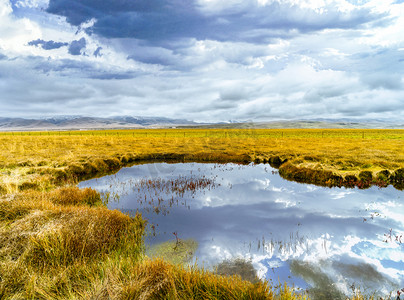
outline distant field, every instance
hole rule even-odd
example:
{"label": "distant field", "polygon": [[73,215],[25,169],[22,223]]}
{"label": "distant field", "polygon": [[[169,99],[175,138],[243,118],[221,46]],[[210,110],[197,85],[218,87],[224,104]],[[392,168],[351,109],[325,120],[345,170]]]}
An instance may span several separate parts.
{"label": "distant field", "polygon": [[0,132],[0,136],[111,136],[134,137],[225,137],[242,137],[246,138],[250,137],[261,138],[268,137],[277,138],[286,137],[290,138],[295,137],[308,138],[306,137],[321,138],[327,137],[331,138],[335,137],[346,138],[389,139],[404,139],[404,129],[259,129],[252,127],[251,128],[235,129],[208,129],[204,128],[200,129],[137,129],[127,130],[123,129],[119,130],[86,130],[64,131],[30,131]]}
{"label": "distant field", "polygon": [[[370,171],[375,179],[379,171],[387,170],[390,174],[404,167],[404,130],[314,129],[252,129],[180,129],[81,131],[17,132],[0,132],[0,155],[1,185],[3,190],[12,191],[34,187],[58,184],[74,179],[78,180],[109,172],[139,161],[168,160],[233,162],[267,162],[277,158],[276,163],[288,161],[284,168],[283,176],[290,179],[297,179],[285,173],[297,172],[296,167],[305,170],[328,171],[339,176],[353,175],[358,176],[361,171]],[[307,180],[301,179],[300,181],[319,183],[326,182],[312,180],[307,176]]]}

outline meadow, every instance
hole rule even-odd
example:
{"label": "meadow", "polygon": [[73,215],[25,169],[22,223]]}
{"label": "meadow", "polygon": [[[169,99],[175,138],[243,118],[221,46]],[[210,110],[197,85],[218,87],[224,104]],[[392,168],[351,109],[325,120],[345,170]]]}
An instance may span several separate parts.
{"label": "meadow", "polygon": [[[99,194],[91,189],[80,190],[74,186],[78,181],[115,172],[124,166],[153,161],[184,161],[205,162],[268,163],[279,169],[279,173],[286,179],[328,186],[344,186],[365,188],[373,184],[381,186],[392,184],[400,190],[404,186],[404,130],[292,129],[276,130],[247,128],[243,129],[170,129],[44,132],[4,132],[0,134],[0,298],[9,299],[31,298],[36,299],[90,299],[303,299],[307,296],[284,285],[273,286],[261,281],[252,283],[235,276],[220,276],[214,273],[157,259],[150,259],[145,256],[143,240],[146,224],[140,215],[130,217],[117,211],[108,210]],[[365,298],[357,294],[355,299]]]}
{"label": "meadow", "polygon": [[267,162],[276,167],[280,167],[280,174],[287,179],[331,186],[344,186],[378,184],[383,186],[390,183],[400,188],[403,184],[404,150],[404,130],[373,130],[325,129],[291,130],[252,129],[221,130],[189,129],[92,131],[56,132],[9,132],[0,134],[0,169],[1,175],[0,190],[9,193],[31,188],[44,189],[57,185],[65,184],[115,171],[124,166],[150,160],[210,162]]}

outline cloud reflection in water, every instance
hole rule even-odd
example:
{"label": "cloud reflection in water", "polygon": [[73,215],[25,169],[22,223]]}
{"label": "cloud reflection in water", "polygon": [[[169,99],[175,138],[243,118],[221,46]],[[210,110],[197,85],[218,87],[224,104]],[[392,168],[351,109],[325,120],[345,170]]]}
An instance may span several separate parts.
{"label": "cloud reflection in water", "polygon": [[[167,164],[140,165],[120,170],[117,174],[80,183],[81,187],[90,186],[101,191],[110,191],[119,194],[119,202],[109,203],[110,208],[126,211],[140,210],[145,218],[152,224],[158,224],[156,236],[147,237],[147,243],[157,243],[172,239],[172,232],[177,231],[180,238],[195,238],[200,244],[197,254],[198,263],[211,266],[230,258],[241,257],[251,260],[259,275],[275,282],[288,281],[303,288],[311,287],[319,293],[331,288],[348,294],[353,284],[372,291],[376,289],[383,293],[404,286],[404,244],[395,239],[396,235],[404,232],[404,209],[400,198],[404,193],[391,187],[380,189],[375,187],[365,190],[338,188],[326,188],[286,181],[279,176],[275,170],[266,165],[206,164],[187,163],[171,165]],[[212,180],[214,185],[180,195],[167,192],[157,195],[143,186],[140,190],[132,187],[142,179],[174,181],[180,177],[197,179],[206,178]],[[160,214],[139,204],[138,198],[145,199],[145,194],[148,201],[153,197],[168,199],[177,197],[178,205],[167,206],[167,215]],[[392,228],[390,240],[387,235]]]}

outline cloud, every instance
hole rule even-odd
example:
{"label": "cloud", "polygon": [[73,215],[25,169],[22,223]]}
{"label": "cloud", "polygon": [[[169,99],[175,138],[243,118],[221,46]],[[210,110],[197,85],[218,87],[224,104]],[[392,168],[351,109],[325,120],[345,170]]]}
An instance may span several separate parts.
{"label": "cloud", "polygon": [[55,61],[40,57],[35,57],[33,56],[26,59],[25,63],[29,65],[32,70],[48,75],[52,74],[62,77],[60,78],[68,82],[71,77],[88,79],[127,79],[134,78],[138,73],[134,71],[126,70],[124,73],[122,70],[113,68],[100,68],[88,61],[81,61],[73,59],[62,59]]}
{"label": "cloud", "polygon": [[34,22],[28,19],[23,19],[17,18],[13,15],[13,11],[10,2],[6,0],[0,0],[0,49],[4,54],[9,56],[13,56],[17,53],[26,53],[28,48],[32,48],[27,45],[29,41],[30,41],[40,35],[40,29],[38,25]]}
{"label": "cloud", "polygon": [[101,47],[96,47],[98,48],[94,51],[93,55],[96,57],[101,57],[102,56],[101,51],[103,48]]}
{"label": "cloud", "polygon": [[50,41],[46,41],[39,39],[28,42],[28,45],[33,46],[41,46],[44,50],[48,50],[57,49],[68,45],[68,43]]}
{"label": "cloud", "polygon": [[165,48],[159,47],[140,46],[138,45],[135,49],[132,54],[128,56],[128,59],[139,61],[143,63],[150,64],[154,64],[166,66],[172,66],[176,68],[181,68],[185,63],[180,63],[181,59],[179,54],[175,54],[170,50]]}
{"label": "cloud", "polygon": [[86,39],[84,38],[79,39],[81,40],[76,40],[71,42],[69,48],[68,47],[68,52],[72,55],[79,55],[83,54],[81,52],[82,48],[83,50],[86,46]]}
{"label": "cloud", "polygon": [[[404,111],[401,104],[403,95],[404,39],[402,35],[404,5],[392,2],[330,0],[324,1],[278,0],[196,0],[118,1],[66,0],[20,0],[16,1],[0,0],[0,75],[5,85],[0,85],[0,104],[10,115],[19,110],[19,104],[7,101],[11,99],[24,99],[21,90],[30,89],[31,108],[39,113],[44,98],[71,114],[79,113],[87,107],[94,108],[94,99],[86,94],[75,93],[78,79],[97,96],[96,100],[114,107],[113,111],[104,106],[112,114],[139,114],[186,118],[202,121],[290,119],[319,117],[386,118],[398,119]],[[72,89],[72,96],[79,105],[68,105],[64,103],[67,86]],[[60,100],[56,92],[50,96],[46,89],[60,89]],[[12,74],[20,74],[20,69],[25,71],[20,79]],[[64,84],[55,86],[56,81]]]}
{"label": "cloud", "polygon": [[135,38],[159,43],[173,39],[194,38],[201,40],[210,39],[222,41],[245,41],[264,42],[274,37],[289,36],[293,30],[297,31],[292,36],[300,32],[320,31],[325,29],[340,28],[356,28],[373,21],[383,19],[385,15],[374,13],[369,9],[364,7],[354,7],[346,11],[342,11],[332,4],[321,10],[317,10],[292,3],[273,1],[265,5],[255,1],[246,1],[241,5],[230,5],[218,10],[216,1],[211,2],[170,0],[161,0],[152,2],[145,0],[130,2],[122,0],[114,1],[113,5],[108,1],[50,0],[47,12],[66,17],[69,23],[76,26],[95,19],[93,26],[89,27],[86,31],[108,38]]}
{"label": "cloud", "polygon": [[364,281],[376,284],[389,285],[393,285],[394,283],[390,281],[391,280],[376,270],[375,267],[367,263],[361,263],[354,265],[355,264],[350,264],[339,262],[333,262],[333,267],[338,270],[347,277],[356,278],[363,278]]}
{"label": "cloud", "polygon": [[402,77],[400,73],[393,73],[387,74],[384,72],[379,72],[375,73],[370,73],[366,74],[366,73],[362,75],[361,80],[369,86],[370,88],[375,89],[383,88],[384,89],[395,89],[399,90],[404,88],[403,86]]}
{"label": "cloud", "polygon": [[[388,275],[378,272],[373,265],[363,262],[354,261],[350,262],[351,259],[345,255],[343,258],[343,262],[336,260],[331,262],[327,261],[321,261],[318,263],[311,263],[294,260],[290,261],[290,268],[293,274],[302,278],[310,284],[309,294],[315,298],[345,298],[343,292],[347,293],[347,288],[354,282],[358,284],[357,280],[360,280],[361,289],[373,290],[375,286],[379,287],[379,291],[383,291],[385,286],[395,286],[397,283],[391,281]],[[338,278],[332,278],[330,274],[331,274]],[[342,291],[338,288],[343,287]],[[334,274],[338,274],[340,276],[335,276]]]}

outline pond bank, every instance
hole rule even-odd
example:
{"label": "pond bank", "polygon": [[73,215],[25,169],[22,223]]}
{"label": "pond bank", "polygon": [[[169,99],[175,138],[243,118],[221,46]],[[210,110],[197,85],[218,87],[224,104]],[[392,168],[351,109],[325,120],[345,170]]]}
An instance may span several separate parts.
{"label": "pond bank", "polygon": [[54,173],[53,180],[56,185],[65,182],[70,178],[74,178],[78,181],[81,181],[114,173],[124,167],[128,167],[138,164],[142,164],[162,162],[177,163],[181,162],[186,163],[194,162],[199,163],[233,163],[248,164],[252,162],[257,163],[267,163],[274,168],[279,169],[279,174],[285,179],[302,183],[313,184],[326,187],[367,188],[371,186],[386,187],[391,184],[397,189],[401,190],[404,189],[404,168],[399,168],[393,171],[385,169],[375,172],[364,170],[354,173],[323,169],[317,169],[296,165],[287,158],[283,159],[277,156],[258,157],[254,158],[247,155],[238,156],[234,155],[211,155],[204,157],[200,157],[193,155],[170,153],[157,153],[153,154],[140,156],[126,155],[119,158],[97,159],[87,162],[82,165],[76,165],[70,166],[64,171],[58,170]]}

